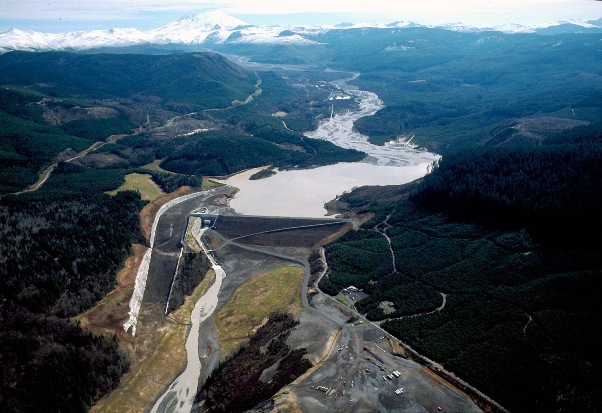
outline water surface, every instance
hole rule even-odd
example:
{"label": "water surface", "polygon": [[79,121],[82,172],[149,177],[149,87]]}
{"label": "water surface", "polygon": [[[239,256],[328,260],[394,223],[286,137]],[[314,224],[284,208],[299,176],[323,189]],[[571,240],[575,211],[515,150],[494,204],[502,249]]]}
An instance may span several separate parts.
{"label": "water surface", "polygon": [[342,163],[306,170],[279,171],[276,175],[259,180],[248,179],[257,169],[238,174],[224,181],[240,190],[230,204],[238,213],[250,215],[312,217],[324,217],[327,213],[324,204],[334,199],[339,195],[356,187],[368,185],[397,185],[410,182],[425,175],[433,162],[439,159],[439,155],[422,150],[403,143],[379,146],[368,143],[368,138],[353,129],[353,123],[361,117],[372,115],[382,108],[383,104],[375,93],[363,91],[347,82],[354,78],[331,82],[332,86],[340,91],[341,95],[350,97],[358,102],[358,109],[343,111],[321,121],[317,129],[305,135],[311,138],[327,140],[344,148],[360,150],[368,155],[363,162],[349,163]]}
{"label": "water surface", "polygon": [[248,180],[249,176],[261,169],[259,168],[243,172],[224,181],[240,190],[230,202],[230,206],[239,213],[248,215],[311,217],[324,217],[327,213],[324,204],[334,199],[345,191],[349,191],[358,186],[369,185],[397,185],[412,181],[426,175],[430,162],[407,166],[382,166],[363,162],[358,163],[341,163],[308,170],[278,171],[276,175],[260,180]]}

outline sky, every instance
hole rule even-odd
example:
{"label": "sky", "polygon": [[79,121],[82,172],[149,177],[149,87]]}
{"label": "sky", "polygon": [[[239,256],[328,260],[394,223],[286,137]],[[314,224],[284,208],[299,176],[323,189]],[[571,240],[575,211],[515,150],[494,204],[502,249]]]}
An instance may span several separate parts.
{"label": "sky", "polygon": [[411,1],[373,0],[214,0],[208,1],[186,0],[0,0],[0,31],[16,28],[52,33],[85,30],[136,27],[142,30],[147,30],[160,27],[181,17],[212,10],[221,10],[250,24],[263,25],[284,25],[299,24],[308,25],[369,22],[378,21],[385,23],[396,21],[412,21],[416,23],[429,25],[458,22],[483,27],[512,23],[533,25],[565,19],[593,20],[602,18],[602,1],[594,0],[416,0]]}

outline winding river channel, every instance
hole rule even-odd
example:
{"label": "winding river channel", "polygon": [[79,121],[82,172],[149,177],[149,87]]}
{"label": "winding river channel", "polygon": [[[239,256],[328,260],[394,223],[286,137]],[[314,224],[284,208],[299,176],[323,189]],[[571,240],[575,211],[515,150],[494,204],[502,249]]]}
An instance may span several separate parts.
{"label": "winding river channel", "polygon": [[406,141],[391,143],[381,146],[375,145],[368,142],[368,137],[354,130],[354,122],[362,117],[373,115],[385,106],[376,93],[360,90],[355,86],[348,84],[360,75],[356,74],[351,78],[333,81],[331,85],[339,91],[345,97],[353,98],[359,105],[359,110],[348,110],[342,113],[338,113],[321,122],[316,130],[305,134],[311,138],[327,140],[341,147],[361,151],[369,155],[363,162],[378,166],[392,166],[396,167],[413,166],[430,163],[439,158],[438,155],[417,149]]}
{"label": "winding river channel", "polygon": [[[403,143],[378,146],[369,143],[367,137],[353,130],[353,123],[361,117],[372,115],[383,107],[383,103],[375,93],[360,90],[349,84],[351,78],[332,82],[331,86],[347,99],[355,99],[359,106],[357,110],[346,110],[340,113],[333,112],[332,116],[322,121],[316,131],[307,134],[308,137],[330,141],[339,146],[359,150],[368,154],[362,163],[341,163],[312,169],[279,171],[269,178],[258,180],[247,179],[257,170],[251,170],[236,175],[223,182],[240,189],[234,198],[229,205],[239,213],[249,215],[312,217],[324,217],[327,213],[323,204],[352,188],[365,185],[396,185],[409,182],[425,175],[433,162],[439,159],[439,155],[420,150]],[[198,349],[200,325],[212,314],[216,307],[221,286],[226,274],[209,252],[205,250],[216,273],[216,280],[195,305],[191,318],[191,327],[186,343],[187,367],[152,406],[151,413],[176,412],[191,412],[202,367]],[[193,235],[200,241],[203,231],[199,228],[193,229]]]}

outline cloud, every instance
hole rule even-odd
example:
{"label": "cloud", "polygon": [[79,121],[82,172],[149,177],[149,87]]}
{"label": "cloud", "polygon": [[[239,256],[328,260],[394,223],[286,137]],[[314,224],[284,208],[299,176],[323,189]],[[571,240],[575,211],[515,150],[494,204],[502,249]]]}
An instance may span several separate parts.
{"label": "cloud", "polygon": [[383,13],[387,12],[400,13],[425,13],[429,12],[438,14],[452,11],[456,12],[464,10],[469,11],[519,7],[528,4],[534,4],[567,3],[567,0],[491,0],[487,1],[477,0],[429,0],[393,2],[389,0],[352,1],[344,0],[313,0],[293,1],[255,0],[251,2],[244,2],[240,1],[232,5],[232,9],[239,13],[296,13],[300,12],[357,13],[361,12],[374,13]]}
{"label": "cloud", "polygon": [[191,11],[192,10],[201,11],[224,7],[228,4],[222,1],[212,2],[193,0],[162,1],[158,0],[31,0],[2,0],[2,8],[0,8],[0,18],[13,19],[37,19],[74,18],[88,20],[98,20],[113,19],[120,17],[131,17],[140,13]]}

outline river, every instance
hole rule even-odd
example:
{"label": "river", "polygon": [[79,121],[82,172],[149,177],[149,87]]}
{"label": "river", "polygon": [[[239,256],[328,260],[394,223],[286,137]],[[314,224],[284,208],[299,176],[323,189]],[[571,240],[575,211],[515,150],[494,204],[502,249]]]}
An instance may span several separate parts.
{"label": "river", "polygon": [[[193,230],[193,236],[199,243],[210,260],[215,274],[215,280],[196,304],[192,312],[190,321],[191,325],[186,341],[185,346],[187,357],[187,363],[185,369],[172,383],[169,387],[154,404],[151,413],[168,412],[190,412],[198,389],[198,383],[202,366],[200,361],[198,349],[200,324],[212,315],[218,303],[218,295],[222,284],[222,280],[226,277],[226,273],[213,257],[212,253],[208,251],[201,239],[206,228],[201,229],[197,224]],[[195,221],[200,224],[200,220]]]}

